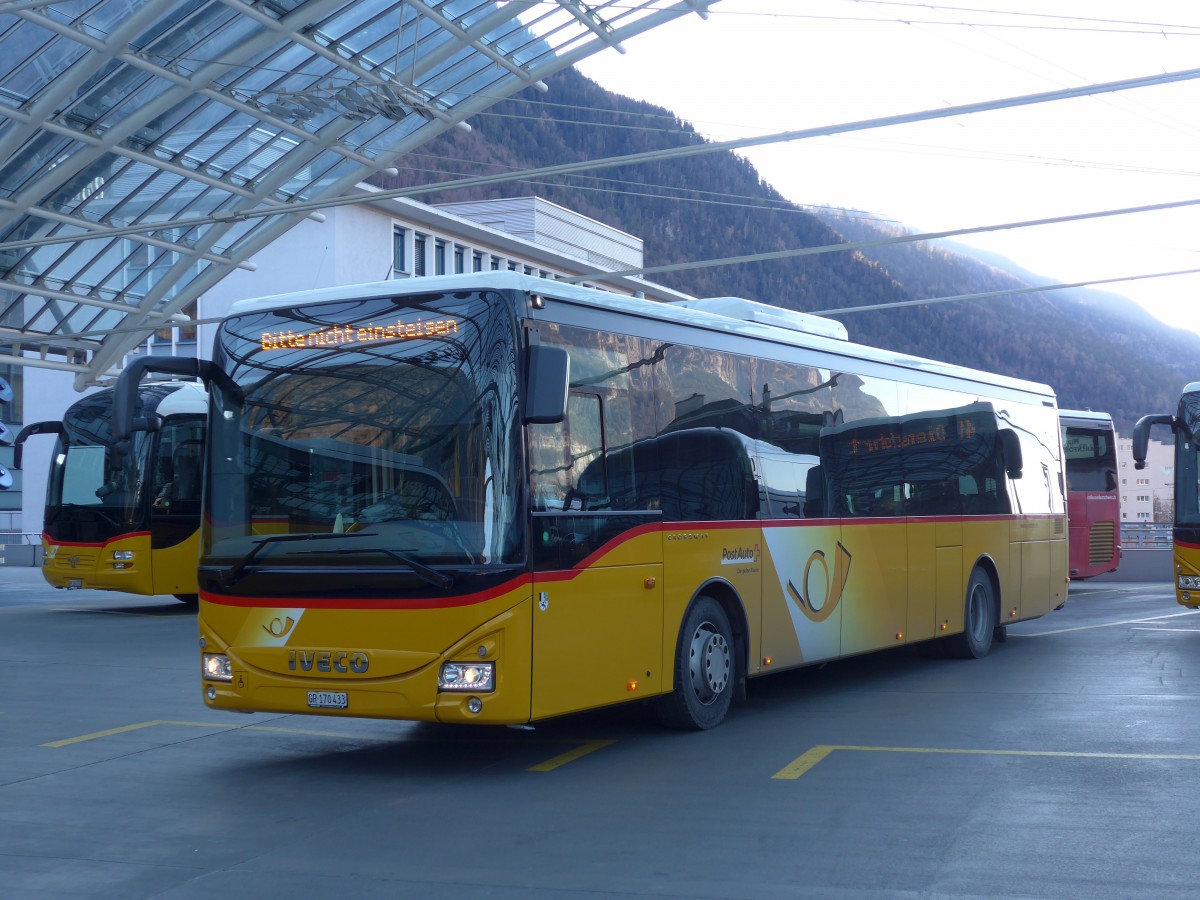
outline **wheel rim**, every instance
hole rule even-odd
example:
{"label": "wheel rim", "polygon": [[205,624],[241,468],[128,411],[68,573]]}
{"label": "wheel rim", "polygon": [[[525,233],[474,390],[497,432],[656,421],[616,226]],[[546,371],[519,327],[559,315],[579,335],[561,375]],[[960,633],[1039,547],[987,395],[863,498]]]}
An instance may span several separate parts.
{"label": "wheel rim", "polygon": [[728,684],[731,668],[731,654],[728,642],[712,623],[706,621],[699,625],[693,635],[690,646],[689,665],[690,680],[695,695],[702,704],[709,705],[717,699]]}
{"label": "wheel rim", "polygon": [[982,584],[976,583],[972,587],[969,597],[968,608],[969,621],[968,627],[973,638],[977,641],[985,640],[989,629],[987,607],[989,600],[987,591]]}

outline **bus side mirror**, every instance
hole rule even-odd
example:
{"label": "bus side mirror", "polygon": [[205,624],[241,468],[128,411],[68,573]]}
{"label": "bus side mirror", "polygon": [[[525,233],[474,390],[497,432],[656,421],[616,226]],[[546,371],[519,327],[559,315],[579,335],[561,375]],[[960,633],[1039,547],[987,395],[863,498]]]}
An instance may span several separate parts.
{"label": "bus side mirror", "polygon": [[570,357],[564,348],[532,344],[527,349],[526,391],[523,420],[527,424],[555,424],[563,421],[566,413],[570,368]]}
{"label": "bus side mirror", "polygon": [[0,422],[0,446],[12,446],[15,440],[14,436],[10,428],[2,422]]}
{"label": "bus side mirror", "polygon": [[1169,414],[1146,415],[1139,419],[1135,424],[1131,442],[1135,469],[1140,470],[1145,468],[1150,429],[1155,425],[1162,424],[1169,425],[1173,431],[1176,427],[1175,417]]}
{"label": "bus side mirror", "polygon": [[15,440],[14,447],[13,468],[18,470],[22,468],[24,442],[31,436],[41,434],[51,434],[62,435],[66,432],[63,424],[56,420],[52,420],[28,424],[20,431]]}
{"label": "bus side mirror", "polygon": [[150,357],[138,357],[123,369],[118,378],[113,399],[113,414],[112,427],[115,449],[128,445],[128,439],[135,430],[156,430],[158,421],[134,420],[134,414],[138,397],[138,386],[144,373],[154,372],[201,379],[207,385],[215,382],[240,401],[242,391],[231,378],[212,361],[183,357],[154,356]]}
{"label": "bus side mirror", "polygon": [[8,381],[0,376],[0,402],[7,403],[13,402],[15,397],[14,391]]}
{"label": "bus side mirror", "polygon": [[1023,456],[1019,438],[1016,432],[1010,429],[1001,429],[999,433],[1003,452],[1005,469],[1008,477],[1013,480],[1021,478],[1023,469]]}
{"label": "bus side mirror", "polygon": [[12,474],[7,468],[0,464],[0,490],[8,490],[14,485],[14,479]]}

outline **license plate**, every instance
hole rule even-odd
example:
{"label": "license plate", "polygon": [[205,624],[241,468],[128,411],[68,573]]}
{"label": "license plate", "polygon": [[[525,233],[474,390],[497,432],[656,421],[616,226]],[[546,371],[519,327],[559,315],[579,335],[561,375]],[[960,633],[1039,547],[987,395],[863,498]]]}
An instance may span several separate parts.
{"label": "license plate", "polygon": [[347,692],[323,691],[308,691],[307,696],[307,705],[311,708],[327,708],[344,709],[348,707],[348,696]]}

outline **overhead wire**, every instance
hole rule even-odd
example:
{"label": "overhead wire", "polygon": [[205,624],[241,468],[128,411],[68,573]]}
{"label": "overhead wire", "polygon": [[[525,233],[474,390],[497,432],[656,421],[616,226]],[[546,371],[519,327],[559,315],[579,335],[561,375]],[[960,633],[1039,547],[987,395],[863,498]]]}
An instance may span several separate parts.
{"label": "overhead wire", "polygon": [[[1200,69],[1193,68],[1184,70],[1048,91],[855,121],[827,126],[820,126],[718,142],[698,141],[677,147],[532,168],[519,173],[510,172],[469,177],[376,192],[371,199],[380,200],[423,195],[537,177],[555,176],[613,167],[686,158],[706,154],[933,120],[1033,105],[1143,87],[1200,79]],[[286,203],[269,209],[250,209],[173,220],[170,224],[174,229],[186,229],[221,222],[229,222],[311,212],[360,203],[362,198],[356,195]],[[75,242],[87,237],[110,238],[159,231],[164,223],[143,223],[124,227],[99,227],[91,232],[0,242],[0,250],[27,248]]]}

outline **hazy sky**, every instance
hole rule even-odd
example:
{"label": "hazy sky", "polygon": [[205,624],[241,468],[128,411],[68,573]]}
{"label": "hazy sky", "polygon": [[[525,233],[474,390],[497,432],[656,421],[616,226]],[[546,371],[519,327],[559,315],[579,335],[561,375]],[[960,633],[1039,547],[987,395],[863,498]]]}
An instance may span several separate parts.
{"label": "hazy sky", "polygon": [[[610,90],[668,108],[712,140],[726,140],[890,116],[1200,68],[1200,3],[1195,0],[1054,0],[958,0],[952,5],[906,3],[893,0],[720,0],[704,21],[693,15],[627,41],[625,55],[610,49],[578,65],[583,73]],[[770,184],[795,203],[860,209],[925,233],[1200,199],[1200,78],[1171,84],[741,150]],[[1200,205],[1175,209],[984,233],[956,240],[1002,254],[1051,283],[1074,283],[1200,268]],[[1200,273],[1101,285],[1097,288],[1128,296],[1167,324],[1200,332]]]}

